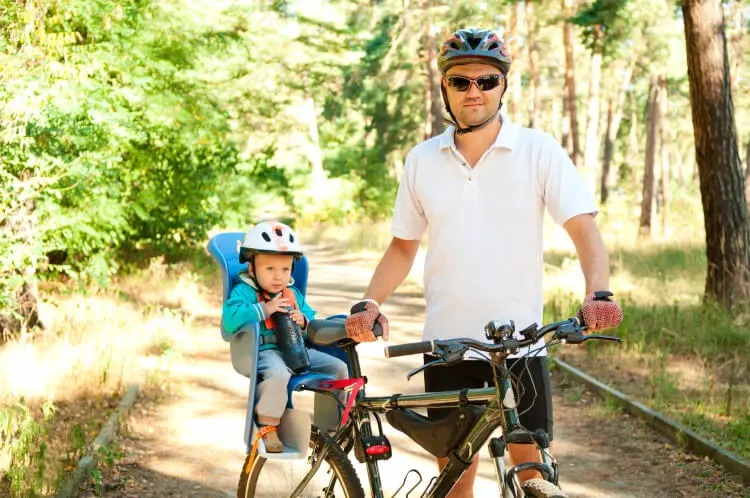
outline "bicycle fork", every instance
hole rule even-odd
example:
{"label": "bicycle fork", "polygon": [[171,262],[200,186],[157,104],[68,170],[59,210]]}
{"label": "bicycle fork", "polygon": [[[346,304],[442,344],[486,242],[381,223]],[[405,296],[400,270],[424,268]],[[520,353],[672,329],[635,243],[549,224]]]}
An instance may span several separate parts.
{"label": "bicycle fork", "polygon": [[[502,486],[503,498],[520,498],[525,496],[521,489],[521,484],[518,478],[518,473],[527,470],[538,470],[546,480],[550,481],[557,485],[558,481],[557,465],[549,450],[549,439],[547,434],[541,430],[534,433],[524,430],[511,430],[508,434],[492,438],[489,443],[489,450],[494,466],[498,483]],[[527,444],[536,444],[541,456],[541,462],[526,462],[515,466],[508,472],[504,458],[506,447],[508,443]]]}

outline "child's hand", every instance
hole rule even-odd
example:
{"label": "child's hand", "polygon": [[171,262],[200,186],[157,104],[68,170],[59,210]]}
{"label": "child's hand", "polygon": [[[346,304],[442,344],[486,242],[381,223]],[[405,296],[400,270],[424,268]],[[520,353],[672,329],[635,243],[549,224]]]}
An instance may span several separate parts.
{"label": "child's hand", "polygon": [[290,311],[290,316],[294,322],[302,328],[304,328],[305,322],[305,318],[303,314],[300,310],[296,309],[294,309]]}
{"label": "child's hand", "polygon": [[265,303],[264,302],[267,314],[269,316],[277,311],[288,312],[287,308],[291,306],[288,299],[284,298],[282,294],[280,293],[271,300]]}

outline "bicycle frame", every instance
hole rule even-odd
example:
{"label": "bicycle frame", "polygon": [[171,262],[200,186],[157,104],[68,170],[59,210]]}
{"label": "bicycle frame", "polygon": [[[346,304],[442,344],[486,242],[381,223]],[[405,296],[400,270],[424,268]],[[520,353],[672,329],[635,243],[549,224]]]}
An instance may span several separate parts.
{"label": "bicycle frame", "polygon": [[[396,402],[391,396],[366,397],[364,387],[358,392],[348,422],[336,432],[331,440],[337,441],[344,435],[351,432],[353,442],[372,436],[369,413],[383,413],[395,408],[448,408],[461,406],[462,393],[470,405],[487,405],[485,410],[457,448],[449,457],[449,461],[423,495],[429,498],[446,496],[470,464],[480,448],[487,443],[494,463],[498,484],[505,497],[521,496],[517,472],[529,469],[536,469],[557,485],[557,466],[549,451],[549,437],[543,433],[531,433],[520,425],[513,388],[503,358],[498,367],[493,365],[495,376],[495,387],[460,391],[431,392],[409,395],[399,395]],[[513,443],[535,443],[540,451],[541,463],[535,462],[523,463],[508,471],[505,466],[504,457],[506,445]],[[374,498],[384,498],[377,460],[365,459],[371,493]],[[354,345],[347,345],[342,348],[348,353],[352,378],[362,377],[358,356]],[[297,497],[317,470],[327,450],[327,444],[318,456],[318,460],[291,496]],[[497,427],[503,427],[503,436],[489,439]],[[301,389],[319,392],[321,390],[304,386]]]}

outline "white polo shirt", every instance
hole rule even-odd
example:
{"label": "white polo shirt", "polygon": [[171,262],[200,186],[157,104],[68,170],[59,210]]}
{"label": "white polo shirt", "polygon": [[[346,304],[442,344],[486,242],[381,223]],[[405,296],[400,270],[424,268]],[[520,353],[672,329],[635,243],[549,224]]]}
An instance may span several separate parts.
{"label": "white polo shirt", "polygon": [[543,233],[545,208],[558,225],[582,213],[598,213],[596,202],[570,159],[559,143],[550,135],[512,123],[506,115],[502,114],[503,124],[495,142],[472,169],[454,145],[454,127],[414,147],[408,154],[398,190],[391,230],[393,237],[419,241],[429,228],[424,272],[426,315],[423,339],[469,337],[485,341],[484,326],[491,320],[514,320],[517,332],[534,322],[542,326]]}

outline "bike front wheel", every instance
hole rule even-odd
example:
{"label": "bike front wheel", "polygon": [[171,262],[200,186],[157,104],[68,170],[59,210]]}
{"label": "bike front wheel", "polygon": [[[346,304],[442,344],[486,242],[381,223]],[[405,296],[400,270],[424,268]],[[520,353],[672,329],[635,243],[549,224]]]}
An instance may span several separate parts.
{"label": "bike front wheel", "polygon": [[[308,458],[300,460],[277,460],[257,456],[248,472],[247,468],[249,454],[243,466],[237,493],[238,498],[288,498],[316,461],[325,443],[325,438],[315,430],[311,434]],[[307,498],[331,497],[340,498],[364,498],[365,496],[361,483],[350,461],[339,447],[334,444],[328,450],[324,460],[313,477],[307,484],[301,496]]]}
{"label": "bike front wheel", "polygon": [[522,488],[526,496],[537,498],[568,498],[566,493],[552,482],[536,478],[538,479],[530,479],[522,483]]}

